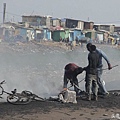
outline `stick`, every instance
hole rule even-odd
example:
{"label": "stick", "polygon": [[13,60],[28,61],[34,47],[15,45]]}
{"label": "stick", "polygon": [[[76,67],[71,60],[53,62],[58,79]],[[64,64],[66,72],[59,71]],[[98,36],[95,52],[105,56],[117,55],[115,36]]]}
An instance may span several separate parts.
{"label": "stick", "polygon": [[77,86],[74,82],[73,85],[74,86],[80,90],[81,92],[82,90],[78,87],[80,86]]}
{"label": "stick", "polygon": [[[113,68],[118,66],[119,65],[115,65],[113,66],[111,67]],[[103,70],[107,70],[109,68],[103,68],[105,69],[101,69]]]}
{"label": "stick", "polygon": [[[84,78],[77,83],[79,83],[83,81],[84,80],[86,79]],[[75,85],[72,85],[68,87],[68,89],[72,87],[73,86]]]}

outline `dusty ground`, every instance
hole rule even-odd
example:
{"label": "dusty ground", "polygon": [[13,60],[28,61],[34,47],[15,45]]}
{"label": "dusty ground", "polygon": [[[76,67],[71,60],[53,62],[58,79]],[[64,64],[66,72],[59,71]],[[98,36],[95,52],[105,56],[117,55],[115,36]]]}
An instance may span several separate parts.
{"label": "dusty ground", "polygon": [[[47,101],[43,102],[37,101],[32,102],[26,105],[14,105],[7,103],[0,103],[0,120],[112,120],[112,117],[119,116],[120,116],[120,91],[111,91],[109,95],[103,98],[100,95],[98,101],[86,101],[85,99],[79,98],[77,99],[78,103],[77,104],[67,103],[61,103],[57,101]],[[113,94],[114,93],[116,94]]]}

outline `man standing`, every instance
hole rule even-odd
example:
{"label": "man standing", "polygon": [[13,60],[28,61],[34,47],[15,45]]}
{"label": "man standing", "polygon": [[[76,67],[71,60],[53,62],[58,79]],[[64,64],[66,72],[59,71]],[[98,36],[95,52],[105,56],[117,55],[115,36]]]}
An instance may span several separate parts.
{"label": "man standing", "polygon": [[99,61],[99,56],[96,51],[96,46],[95,45],[91,45],[89,48],[87,45],[87,48],[90,53],[88,55],[88,66],[83,69],[86,71],[86,91],[88,95],[87,96],[87,100],[91,100],[91,88],[93,88],[92,93],[93,91],[93,98],[96,102],[97,100],[97,95],[98,91],[97,82],[97,68]]}
{"label": "man standing", "polygon": [[[101,50],[100,49],[96,49],[97,54],[98,52],[99,58],[99,63],[97,68],[98,74],[98,78],[97,82],[99,87],[99,93],[103,95],[109,94],[107,91],[105,87],[104,81],[102,79],[101,81],[102,72],[103,72],[102,70],[103,66],[102,59],[103,57],[107,63],[109,71],[111,69],[112,69],[109,59],[108,59],[106,54]],[[92,44],[92,43],[88,43],[87,46],[87,50]]]}
{"label": "man standing", "polygon": [[78,82],[77,75],[83,72],[83,68],[78,66],[77,65],[73,63],[70,63],[66,65],[64,69],[65,70],[64,73],[64,83],[63,88],[66,89],[67,87],[68,82],[70,81],[70,82],[74,87],[74,89],[76,93],[77,96],[79,92],[78,86],[79,88]]}

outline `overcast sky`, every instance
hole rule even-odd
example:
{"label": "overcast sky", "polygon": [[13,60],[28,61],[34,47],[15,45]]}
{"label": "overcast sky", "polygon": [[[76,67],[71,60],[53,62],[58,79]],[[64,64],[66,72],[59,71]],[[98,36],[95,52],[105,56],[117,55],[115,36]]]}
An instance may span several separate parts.
{"label": "overcast sky", "polygon": [[120,0],[0,0],[0,22],[2,22],[3,14],[3,3],[6,3],[6,21],[21,21],[21,16],[24,15],[42,15],[40,16],[47,15],[51,15],[52,17],[61,18],[70,18],[88,21],[92,21],[99,24],[100,23],[105,24],[109,23],[110,24],[120,24]]}

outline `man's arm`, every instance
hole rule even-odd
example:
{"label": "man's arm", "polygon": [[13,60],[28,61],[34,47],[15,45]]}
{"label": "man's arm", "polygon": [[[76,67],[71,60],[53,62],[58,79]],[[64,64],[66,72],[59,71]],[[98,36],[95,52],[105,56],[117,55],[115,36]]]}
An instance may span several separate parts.
{"label": "man's arm", "polygon": [[67,88],[68,80],[68,79],[65,73],[64,74],[63,83],[64,81],[63,86],[63,88]]}
{"label": "man's arm", "polygon": [[101,50],[97,49],[97,50],[105,60],[107,62],[108,66],[109,71],[111,69],[112,69],[110,62],[106,54]]}

